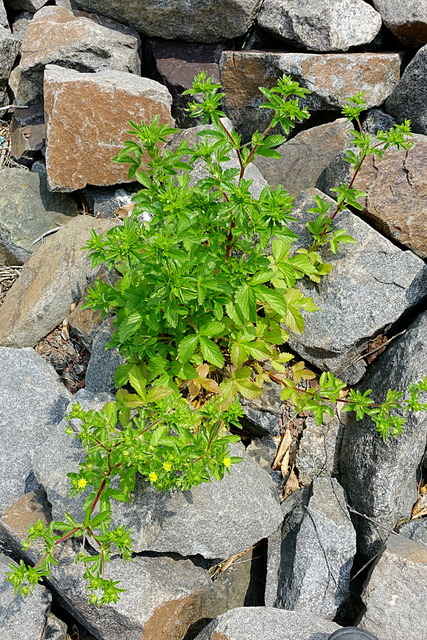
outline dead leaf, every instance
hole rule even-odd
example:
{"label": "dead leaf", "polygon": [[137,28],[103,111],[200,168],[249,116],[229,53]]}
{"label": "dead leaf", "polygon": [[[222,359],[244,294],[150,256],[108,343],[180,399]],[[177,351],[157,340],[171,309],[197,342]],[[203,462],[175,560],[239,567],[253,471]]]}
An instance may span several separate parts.
{"label": "dead leaf", "polygon": [[135,203],[130,203],[120,207],[115,210],[114,210],[113,214],[121,219],[128,217],[133,210],[135,206]]}
{"label": "dead leaf", "polygon": [[280,470],[281,468],[282,461],[287,451],[289,450],[292,443],[292,435],[289,430],[286,430],[282,437],[281,441],[278,448],[272,467],[273,470]]}
{"label": "dead leaf", "polygon": [[419,518],[423,516],[427,515],[427,493],[423,493],[420,497],[415,504],[413,508],[412,514],[412,518]]}
{"label": "dead leaf", "polygon": [[285,454],[281,463],[281,467],[280,468],[282,476],[285,477],[288,475],[289,470],[290,450],[288,449]]}
{"label": "dead leaf", "polygon": [[288,497],[295,491],[299,488],[299,482],[297,477],[294,471],[294,468],[292,468],[287,481],[283,489],[282,502]]}

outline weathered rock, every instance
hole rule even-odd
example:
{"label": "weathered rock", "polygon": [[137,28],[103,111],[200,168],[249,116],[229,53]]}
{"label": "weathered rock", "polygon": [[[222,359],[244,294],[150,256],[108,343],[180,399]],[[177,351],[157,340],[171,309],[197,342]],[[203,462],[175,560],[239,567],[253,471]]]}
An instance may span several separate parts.
{"label": "weathered rock", "polygon": [[368,43],[372,41],[380,30],[382,22],[380,14],[362,0],[319,0],[315,3],[308,3],[304,0],[264,0],[258,19],[259,25],[288,44],[306,49],[310,51],[346,51],[351,47]]}
{"label": "weathered rock", "polygon": [[31,166],[35,158],[39,155],[45,144],[45,128],[44,123],[25,125],[21,125],[13,118],[11,126],[11,155],[21,164]]}
{"label": "weathered rock", "polygon": [[90,213],[96,217],[107,218],[114,218],[114,212],[119,208],[130,204],[133,193],[122,188],[110,188],[106,187],[102,188],[92,187],[86,187],[83,192],[83,196]]}
{"label": "weathered rock", "polygon": [[352,125],[343,117],[333,122],[317,126],[301,132],[289,141],[276,148],[276,151],[283,155],[280,159],[256,156],[254,162],[270,186],[275,187],[279,184],[283,185],[292,195],[296,195],[302,190],[314,187],[319,176],[330,163],[336,154],[343,150],[349,145],[351,138]]}
{"label": "weathered rock", "polygon": [[0,419],[2,438],[0,474],[1,489],[0,496],[0,511],[26,492],[27,486],[31,481],[34,451],[37,446],[43,444],[53,427],[62,420],[71,397],[54,370],[41,356],[31,349],[9,349],[0,347],[0,359],[2,374],[0,378]]}
{"label": "weathered rock", "polygon": [[[353,508],[378,522],[384,527],[391,529],[401,520],[410,516],[413,505],[417,498],[417,471],[424,453],[427,429],[426,414],[409,412],[403,433],[397,438],[389,438],[385,443],[368,420],[355,421],[352,414],[345,428],[340,458],[341,481],[348,494],[349,502]],[[373,389],[372,398],[377,401],[383,401],[389,388],[405,391],[408,385],[418,381],[427,375],[427,313],[423,313],[388,349],[372,366],[360,387],[361,391]],[[355,516],[354,522],[359,534],[360,551],[366,556],[373,556],[388,533],[362,517]]]}
{"label": "weathered rock", "polygon": [[343,428],[343,424],[340,420],[347,415],[343,413],[340,418],[337,416],[331,417],[325,415],[324,422],[318,426],[312,417],[307,418],[296,456],[296,466],[298,470],[298,478],[301,484],[306,485],[310,484],[312,480],[318,477],[327,477],[336,476],[339,470],[338,465]]}
{"label": "weathered rock", "polygon": [[270,122],[271,116],[266,109],[259,109],[259,105],[266,100],[259,91],[260,86],[271,87],[284,74],[290,75],[304,87],[309,89],[313,92],[301,102],[311,110],[336,110],[344,106],[348,97],[362,90],[369,108],[382,104],[399,81],[401,57],[399,53],[374,53],[322,54],[231,51],[222,53],[220,64],[221,81],[225,91],[224,105],[229,116],[238,131],[250,136],[255,129],[263,130]]}
{"label": "weathered rock", "polygon": [[[425,221],[427,213],[427,168],[425,162],[427,150],[427,136],[415,135],[411,150],[389,150],[381,160],[374,156],[368,157],[352,186],[367,193],[366,197],[361,198],[362,212],[380,232],[408,248],[422,258],[427,258],[427,240],[425,232]],[[341,153],[333,161],[323,174],[318,186],[327,193],[334,195],[329,189],[342,181],[348,184],[352,173],[352,166],[345,162]]]}
{"label": "weathered rock", "polygon": [[3,0],[0,0],[0,26],[1,26],[10,31],[10,28],[6,12],[4,5]]}
{"label": "weathered rock", "polygon": [[118,366],[124,363],[124,357],[119,354],[117,348],[105,350],[107,343],[111,340],[113,328],[112,329],[111,320],[106,319],[98,329],[95,334],[91,347],[91,356],[88,365],[85,378],[85,388],[87,391],[95,394],[103,392],[113,394],[115,390],[114,378],[115,372]]}
{"label": "weathered rock", "polygon": [[400,534],[418,543],[422,544],[427,545],[427,519],[416,519],[404,524],[399,530],[399,534]]}
{"label": "weathered rock", "polygon": [[418,51],[413,59],[406,68],[400,80],[389,97],[386,102],[386,110],[392,115],[401,123],[406,119],[411,119],[411,128],[413,132],[419,133],[427,135],[427,44]]}
{"label": "weathered rock", "polygon": [[255,459],[261,467],[269,472],[271,471],[271,467],[277,451],[277,446],[272,436],[263,436],[265,437],[252,439],[246,450],[248,456]]}
{"label": "weathered rock", "polygon": [[47,135],[46,160],[49,188],[54,191],[72,191],[83,187],[87,184],[105,186],[127,181],[127,166],[112,163],[111,158],[119,152],[128,136],[128,120],[149,122],[155,115],[159,115],[161,123],[174,125],[170,110],[172,99],[167,89],[153,80],[117,71],[106,71],[98,73],[80,73],[49,64],[45,72],[45,103]]}
{"label": "weathered rock", "polygon": [[379,637],[389,640],[400,640],[410,635],[411,640],[425,640],[427,624],[427,610],[425,605],[427,577],[427,550],[425,546],[399,536],[391,535],[387,542],[387,546],[373,568],[362,595],[362,599],[366,607],[366,611],[360,622],[360,626]]}
{"label": "weathered rock", "polygon": [[63,194],[53,194],[48,191],[45,176],[27,171],[13,168],[3,168],[0,174],[0,208],[1,212],[0,223],[0,262],[8,261],[12,264],[24,264],[40,245],[33,242],[52,229],[62,225],[66,225],[78,213],[77,204],[70,196]]}
{"label": "weathered rock", "polygon": [[46,4],[47,0],[7,0],[7,4],[16,11],[27,11],[32,13],[36,13],[40,9]]}
{"label": "weathered rock", "polygon": [[[311,296],[321,309],[313,313],[304,313],[305,327],[303,335],[292,334],[289,343],[300,356],[324,370],[329,370],[353,384],[360,379],[364,371],[361,361],[358,369],[350,369],[352,362],[365,348],[370,338],[390,327],[407,310],[424,299],[427,293],[426,268],[422,260],[409,251],[402,251],[356,216],[348,211],[343,211],[334,221],[337,229],[345,229],[348,234],[355,239],[355,244],[341,245],[336,255],[324,248],[323,259],[333,265],[332,271],[317,285],[306,282],[298,285],[305,294]],[[312,242],[304,224],[313,218],[313,214],[307,214],[307,210],[314,205],[313,195],[323,195],[318,190],[311,190],[301,193],[296,200],[294,214],[298,221],[291,223],[290,228],[298,235],[300,244],[309,247]]]}
{"label": "weathered rock", "polygon": [[386,131],[390,130],[396,123],[393,117],[388,114],[382,109],[370,109],[367,113],[362,124],[363,130],[371,135],[375,136],[379,130]]}
{"label": "weathered rock", "polygon": [[25,36],[27,28],[30,22],[33,18],[34,14],[27,11],[23,11],[18,13],[15,18],[12,24],[12,31],[14,36],[21,42],[22,42]]}
{"label": "weathered rock", "polygon": [[214,620],[197,636],[195,640],[250,640],[266,640],[273,637],[277,640],[326,640],[330,634],[339,629],[339,626],[316,615],[311,612],[285,611],[270,607],[247,607],[233,609],[219,616]]}
{"label": "weathered rock", "polygon": [[71,334],[74,337],[86,347],[90,351],[91,351],[94,338],[103,321],[102,316],[100,311],[95,311],[91,309],[83,309],[84,300],[83,298],[71,311],[67,319]]}
{"label": "weathered rock", "polygon": [[6,88],[11,71],[19,51],[19,40],[11,34],[9,30],[0,25],[0,106],[5,105],[6,95]]}
{"label": "weathered rock", "polygon": [[276,599],[274,606],[289,610],[295,610],[313,613],[332,620],[340,607],[349,596],[350,574],[356,549],[356,535],[347,510],[344,492],[336,480],[331,478],[318,478],[313,481],[311,494],[306,490],[299,493],[299,500],[284,520],[281,535],[281,556],[276,575],[272,575],[272,567],[270,562],[270,573],[267,577],[270,595],[272,591],[271,582],[276,583]]}
{"label": "weathered rock", "polygon": [[11,75],[9,83],[14,93],[16,103],[27,104],[42,102],[43,96],[43,71],[46,65],[53,64],[83,72],[96,72],[111,70],[139,74],[141,69],[139,54],[140,41],[137,33],[116,23],[106,25],[84,16],[77,16],[71,11],[62,7],[48,6],[39,10],[28,26],[22,43],[20,63]]}
{"label": "weathered rock", "polygon": [[282,410],[282,402],[280,398],[282,387],[279,383],[266,383],[264,386],[264,393],[258,398],[250,401],[244,398],[240,399],[243,408],[244,414],[242,418],[242,423],[245,429],[252,435],[258,437],[262,437],[268,435],[278,435],[279,431],[279,420]]}
{"label": "weathered rock", "polygon": [[[46,623],[42,640],[68,640],[69,636],[67,632],[67,625],[53,614],[50,611],[46,617]],[[24,639],[28,640],[28,638]]]}
{"label": "weathered rock", "polygon": [[409,0],[405,3],[400,0],[373,0],[374,7],[380,12],[383,22],[404,44],[413,47],[421,47],[427,43],[427,7],[425,3],[418,0]]}
{"label": "weathered rock", "polygon": [[[104,0],[102,6],[102,14],[130,25],[139,32],[152,37],[158,37],[169,40],[180,39],[201,43],[217,42],[238,37],[244,34],[252,24],[259,4],[258,0],[206,0],[201,3],[197,0],[190,0],[184,3],[173,0],[164,0],[160,3],[156,0],[146,0],[142,3],[138,0],[127,0],[123,3],[118,4],[115,0]],[[96,12],[100,11],[98,0],[74,0],[73,5],[83,10]]]}
{"label": "weathered rock", "polygon": [[115,225],[112,221],[95,219],[89,216],[78,216],[54,234],[45,238],[43,243],[27,262],[21,272],[21,276],[13,285],[0,309],[0,344],[4,346],[33,346],[43,337],[62,322],[67,315],[71,304],[80,300],[85,292],[88,282],[96,273],[86,252],[80,249],[89,240],[91,228],[99,233],[104,232]]}

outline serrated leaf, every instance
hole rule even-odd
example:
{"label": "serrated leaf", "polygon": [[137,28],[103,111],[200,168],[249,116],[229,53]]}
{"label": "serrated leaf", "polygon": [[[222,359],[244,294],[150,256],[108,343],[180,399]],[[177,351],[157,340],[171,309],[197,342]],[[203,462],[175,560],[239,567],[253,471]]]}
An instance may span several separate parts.
{"label": "serrated leaf", "polygon": [[129,372],[132,366],[132,365],[128,363],[123,364],[118,366],[115,372],[114,381],[116,389],[121,387],[125,385],[128,381],[129,377]]}
{"label": "serrated leaf", "polygon": [[218,335],[224,334],[225,330],[225,326],[222,322],[216,321],[212,321],[200,328],[200,335],[206,336],[210,338],[220,336]]}
{"label": "serrated leaf", "polygon": [[200,336],[200,346],[203,357],[206,361],[220,368],[224,367],[224,358],[217,344],[205,336]]}
{"label": "serrated leaf", "polygon": [[146,386],[147,382],[142,373],[138,365],[133,365],[129,371],[129,381],[131,385],[140,397],[144,400],[146,399]]}
{"label": "serrated leaf", "polygon": [[245,284],[236,291],[235,298],[236,303],[242,312],[245,319],[252,322],[256,320],[256,298],[254,290],[247,284]]}
{"label": "serrated leaf", "polygon": [[287,306],[282,294],[277,291],[267,289],[267,287],[257,287],[257,294],[260,301],[266,304],[274,311],[283,317],[287,314]]}
{"label": "serrated leaf", "polygon": [[192,334],[187,336],[179,343],[177,353],[178,360],[182,363],[188,362],[193,354],[199,342],[199,334]]}
{"label": "serrated leaf", "polygon": [[147,395],[147,402],[154,402],[171,395],[174,393],[174,390],[169,387],[163,386],[153,386],[149,391]]}
{"label": "serrated leaf", "polygon": [[247,344],[242,344],[238,342],[233,342],[230,351],[230,355],[232,363],[237,368],[242,366],[244,362],[248,359],[248,353],[246,349]]}

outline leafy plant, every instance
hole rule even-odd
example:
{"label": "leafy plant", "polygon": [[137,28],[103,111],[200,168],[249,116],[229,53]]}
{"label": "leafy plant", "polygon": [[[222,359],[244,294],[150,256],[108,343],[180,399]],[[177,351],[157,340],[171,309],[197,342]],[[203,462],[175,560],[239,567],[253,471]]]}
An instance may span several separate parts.
{"label": "leafy plant", "polygon": [[[360,115],[365,106],[360,94],[350,100],[343,113],[356,122],[352,149],[345,158],[354,168],[350,184],[337,187],[336,209],[330,214],[330,204],[316,197],[315,219],[306,225],[313,237],[312,247],[291,250],[297,236],[288,228],[292,217],[292,199],[282,187],[265,187],[257,197],[245,172],[256,156],[280,157],[275,148],[287,138],[269,132],[278,124],[286,134],[310,116],[298,101],[310,92],[285,75],[272,89],[260,89],[267,101],[260,107],[271,110],[271,123],[264,132],[255,131],[249,143],[242,144],[240,135],[227,127],[221,107],[221,89],[201,72],[187,93],[200,98],[189,105],[190,114],[210,125],[199,132],[200,141],[191,148],[186,141],[174,149],[166,144],[175,129],[160,123],[157,117],[147,124],[130,123],[134,140],[127,142],[114,161],[129,165],[129,177],[138,180],[143,187],[133,199],[136,205],[131,217],[102,236],[94,233],[86,246],[94,265],[105,264],[120,275],[114,287],[98,280],[87,293],[87,307],[107,313],[113,311],[115,331],[109,346],[116,347],[127,359],[116,371],[117,396],[100,411],[88,411],[76,404],[68,417],[80,423],[69,427],[69,434],[79,439],[86,454],[78,473],[70,473],[71,494],[86,493],[82,523],[66,513],[63,522],[38,523],[29,530],[28,543],[42,539],[45,552],[35,567],[26,567],[23,562],[8,575],[18,592],[26,595],[41,578],[49,576],[55,546],[71,538],[82,538],[82,550],[75,559],[84,564],[90,600],[95,604],[116,602],[122,590],[115,581],[106,578],[104,569],[113,552],[131,560],[131,540],[128,531],[112,524],[111,500],[129,501],[138,473],[160,491],[187,489],[213,478],[220,480],[240,458],[231,454],[229,447],[240,438],[230,434],[230,427],[238,427],[242,411],[238,396],[251,400],[262,394],[264,383],[273,380],[283,385],[282,399],[292,400],[298,410],[311,410],[319,424],[341,395],[345,385],[328,372],[321,375],[318,388],[300,389],[298,382],[315,376],[282,347],[291,332],[300,333],[304,330],[303,312],[316,312],[316,305],[298,289],[298,281],[306,277],[317,283],[331,270],[320,250],[326,245],[335,253],[339,244],[355,242],[344,230],[335,230],[333,220],[347,204],[359,208],[358,199],[365,194],[352,187],[365,158],[374,153],[380,157],[388,146],[409,148],[407,122],[379,135],[374,142],[361,128]],[[426,380],[410,388],[410,400],[404,401],[401,393],[390,391],[384,403],[375,405],[367,393],[352,390],[344,401],[359,419],[368,414],[383,438],[400,433],[404,421],[394,413],[406,403],[413,411],[427,408],[418,398],[427,388]],[[191,173],[196,165],[203,164],[205,175],[195,182]],[[86,550],[87,539],[98,548],[96,553]],[[225,163],[234,158],[234,168]],[[147,168],[140,171],[142,159]]]}

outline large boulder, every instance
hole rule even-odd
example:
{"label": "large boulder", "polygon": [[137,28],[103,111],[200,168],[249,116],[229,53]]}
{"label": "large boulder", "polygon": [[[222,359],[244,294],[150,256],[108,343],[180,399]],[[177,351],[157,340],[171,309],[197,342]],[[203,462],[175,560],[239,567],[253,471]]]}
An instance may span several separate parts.
{"label": "large boulder", "polygon": [[7,101],[6,88],[11,71],[19,51],[19,40],[9,32],[11,31],[0,24],[0,108]]}
{"label": "large boulder", "polygon": [[3,1],[4,0],[0,0],[0,26],[10,31],[10,28],[6,12]]}
{"label": "large boulder", "polygon": [[374,6],[379,12],[384,23],[404,44],[410,47],[419,47],[427,44],[427,4],[418,0],[407,0],[405,3],[400,0],[373,0]]}
{"label": "large boulder", "polygon": [[412,130],[417,133],[427,135],[427,44],[417,52],[415,56],[406,68],[400,80],[394,88],[386,102],[386,109],[392,115],[401,123],[406,119],[410,119]]}

